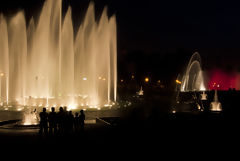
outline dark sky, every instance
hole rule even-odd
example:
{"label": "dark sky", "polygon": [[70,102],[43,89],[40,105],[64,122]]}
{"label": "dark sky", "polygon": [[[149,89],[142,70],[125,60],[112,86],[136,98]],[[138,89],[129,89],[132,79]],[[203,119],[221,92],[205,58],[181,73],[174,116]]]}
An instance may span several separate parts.
{"label": "dark sky", "polygon": [[[166,64],[171,68],[179,67],[168,64],[181,62],[183,65],[193,52],[199,51],[203,59],[204,68],[223,67],[234,66],[234,68],[239,69],[240,51],[240,11],[238,2],[225,1],[223,2],[215,0],[203,1],[196,0],[192,1],[176,0],[147,0],[143,1],[137,0],[95,0],[96,8],[96,15],[99,16],[104,6],[107,5],[109,9],[109,15],[116,14],[117,18],[118,38],[118,53],[120,64],[126,63],[125,68],[131,72],[131,70],[128,66],[132,63],[132,66],[139,66],[144,61],[150,62],[144,65],[147,66],[153,63],[149,61],[155,60],[155,66],[151,67],[148,71],[159,66],[158,61]],[[37,15],[44,1],[45,0],[0,0],[0,7],[1,11],[8,14],[14,13],[17,9],[21,8],[26,11],[26,16],[29,17],[33,14]],[[70,3],[73,9],[73,16],[76,29],[81,20],[90,0],[63,0],[63,9],[64,11]],[[138,67],[134,67],[133,71]],[[133,64],[141,62],[136,65]]]}

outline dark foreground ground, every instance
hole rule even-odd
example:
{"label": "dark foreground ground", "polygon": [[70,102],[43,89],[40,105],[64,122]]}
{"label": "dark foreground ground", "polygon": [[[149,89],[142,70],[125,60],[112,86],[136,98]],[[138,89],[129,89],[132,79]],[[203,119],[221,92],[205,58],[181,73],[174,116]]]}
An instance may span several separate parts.
{"label": "dark foreground ground", "polygon": [[[239,128],[239,119],[224,114],[206,113],[181,113],[177,114],[164,114],[150,117],[146,120],[136,119],[106,118],[101,118],[105,121],[97,120],[96,124],[87,124],[83,134],[71,134],[63,136],[56,136],[52,137],[48,136],[39,136],[37,128],[8,128],[8,126],[1,126],[0,131],[0,140],[1,146],[4,150],[8,149],[12,151],[20,151],[32,153],[38,153],[42,150],[43,152],[60,151],[65,151],[66,156],[70,152],[77,155],[76,152],[87,152],[91,151],[96,152],[110,153],[114,152],[120,155],[136,150],[140,153],[150,151],[155,153],[162,152],[162,150],[174,153],[182,150],[186,153],[192,150],[197,153],[210,153],[216,150],[220,152],[222,150],[239,146],[240,135]],[[106,123],[107,121],[110,125]]]}

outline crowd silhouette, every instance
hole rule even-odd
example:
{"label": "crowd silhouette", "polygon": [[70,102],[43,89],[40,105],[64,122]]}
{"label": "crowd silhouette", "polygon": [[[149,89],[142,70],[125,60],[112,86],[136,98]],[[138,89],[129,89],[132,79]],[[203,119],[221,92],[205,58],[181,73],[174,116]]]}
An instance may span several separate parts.
{"label": "crowd silhouette", "polygon": [[67,111],[67,107],[61,107],[59,108],[59,112],[55,112],[55,108],[53,107],[52,106],[50,114],[49,112],[48,114],[46,108],[43,108],[43,111],[39,113],[40,119],[40,129],[39,131],[40,135],[60,135],[71,134],[76,133],[76,134],[85,132],[84,131],[84,127],[85,115],[83,110],[80,110],[80,116],[79,113],[75,113],[75,118],[74,116],[72,112],[73,111]]}

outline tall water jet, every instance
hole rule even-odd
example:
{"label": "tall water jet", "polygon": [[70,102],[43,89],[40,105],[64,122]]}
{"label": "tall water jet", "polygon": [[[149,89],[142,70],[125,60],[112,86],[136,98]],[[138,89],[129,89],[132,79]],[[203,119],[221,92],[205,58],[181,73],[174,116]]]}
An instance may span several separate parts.
{"label": "tall water jet", "polygon": [[195,52],[191,57],[185,72],[182,79],[181,84],[180,90],[183,92],[186,91],[205,91],[206,89],[205,87],[203,74],[201,64],[201,58],[198,52]]}
{"label": "tall water jet", "polygon": [[1,103],[8,102],[12,105],[29,106],[68,106],[71,108],[80,108],[80,106],[99,107],[109,104],[117,99],[117,43],[116,20],[115,16],[107,17],[107,8],[104,9],[99,21],[96,22],[94,4],[90,3],[83,21],[75,35],[74,34],[71,7],[69,7],[63,21],[62,18],[62,0],[46,0],[37,22],[33,16],[27,24],[23,11],[21,11],[11,18],[8,25],[3,15],[0,15],[0,73],[1,77],[0,82],[0,89]]}
{"label": "tall water jet", "polygon": [[74,94],[73,96],[74,90],[74,51],[73,44],[74,42],[73,27],[71,19],[71,8],[69,7],[64,20],[62,29],[62,33],[61,37],[62,37],[61,51],[60,58],[61,56],[60,63],[60,77],[61,83],[60,83],[62,87],[60,88],[62,93],[67,96],[69,96],[69,100],[71,104],[74,104]]}
{"label": "tall water jet", "polygon": [[25,98],[26,94],[27,64],[27,43],[26,24],[24,14],[21,10],[10,20],[10,23],[8,29],[9,54],[9,94],[11,102],[15,102],[16,101],[20,103],[22,105],[26,105]]}
{"label": "tall water jet", "polygon": [[210,105],[210,110],[213,111],[222,111],[222,106],[220,102],[218,100],[217,90],[215,90],[214,97],[213,103],[212,101]]}
{"label": "tall water jet", "polygon": [[1,13],[0,16],[0,52],[0,103],[1,101],[3,106],[4,101],[5,99],[5,103],[8,104],[8,90],[9,66],[9,56],[8,37],[8,33],[7,24],[5,19],[3,15]]}

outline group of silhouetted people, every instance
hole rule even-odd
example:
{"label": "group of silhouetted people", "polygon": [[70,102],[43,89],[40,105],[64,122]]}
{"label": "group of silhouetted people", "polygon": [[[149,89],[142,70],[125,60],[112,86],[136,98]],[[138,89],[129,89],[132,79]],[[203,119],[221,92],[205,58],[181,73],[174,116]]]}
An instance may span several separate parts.
{"label": "group of silhouetted people", "polygon": [[59,135],[75,133],[83,133],[84,131],[84,125],[85,115],[83,111],[84,110],[80,110],[80,115],[77,113],[75,113],[75,118],[74,115],[73,116],[72,111],[67,111],[67,109],[65,106],[64,108],[62,107],[59,108],[59,112],[55,112],[55,108],[53,106],[50,113],[47,113],[46,108],[43,108],[43,111],[39,114],[40,118],[40,128],[39,133],[42,134],[56,135],[59,134]]}

